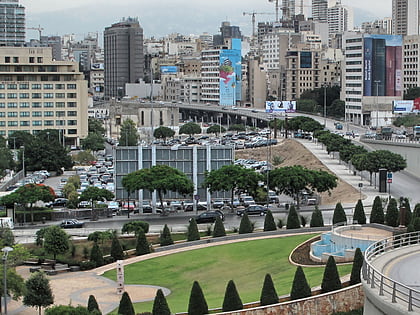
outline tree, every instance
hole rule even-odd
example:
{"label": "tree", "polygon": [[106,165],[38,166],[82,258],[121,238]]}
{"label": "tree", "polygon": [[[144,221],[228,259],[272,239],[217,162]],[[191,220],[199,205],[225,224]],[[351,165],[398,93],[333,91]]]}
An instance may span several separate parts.
{"label": "tree", "polygon": [[308,283],[302,267],[298,266],[295,272],[291,291],[290,295],[290,299],[293,300],[299,299],[306,298],[311,296],[311,289]]}
{"label": "tree", "polygon": [[153,136],[156,138],[165,140],[164,141],[164,143],[166,143],[166,139],[169,138],[173,137],[175,135],[175,131],[168,127],[162,126],[159,127],[154,130]]}
{"label": "tree", "polygon": [[217,215],[216,219],[212,236],[215,237],[222,237],[226,236],[226,233],[222,219],[218,216]]}
{"label": "tree", "polygon": [[66,305],[58,305],[49,308],[45,310],[45,315],[101,315],[101,312],[97,310],[89,311],[86,307],[80,306],[74,307],[76,306]]}
{"label": "tree", "polygon": [[362,250],[361,252],[360,248],[356,248],[354,257],[352,269],[350,279],[350,285],[352,285],[357,284],[361,282],[361,278],[360,275],[364,260]]}
{"label": "tree", "polygon": [[50,226],[45,230],[44,237],[44,247],[47,252],[53,254],[54,260],[56,260],[57,254],[62,254],[68,251],[70,247],[69,244],[69,235],[62,229],[58,226]]}
{"label": "tree", "polygon": [[329,256],[324,272],[323,278],[321,286],[322,292],[325,293],[341,289],[342,287],[335,260],[333,256]]}
{"label": "tree", "polygon": [[90,312],[94,312],[96,310],[100,315],[101,313],[99,307],[99,306],[94,295],[89,295],[87,309]]}
{"label": "tree", "polygon": [[105,128],[104,128],[102,120],[91,117],[89,117],[88,120],[88,133],[96,133],[102,135],[106,134],[105,133]]}
{"label": "tree", "polygon": [[353,222],[357,222],[359,224],[366,224],[366,217],[362,201],[359,199],[355,207],[353,218]]}
{"label": "tree", "polygon": [[160,235],[160,246],[166,246],[174,244],[170,231],[167,225],[168,224],[165,224],[162,232]]}
{"label": "tree", "polygon": [[291,205],[289,211],[287,218],[286,228],[289,229],[301,228],[301,225],[298,214],[294,205]]}
{"label": "tree", "polygon": [[85,150],[87,151],[81,151],[73,155],[72,156],[73,161],[77,164],[82,165],[86,165],[95,160],[96,159],[95,157],[90,150]]}
{"label": "tree", "polygon": [[22,145],[23,146],[28,146],[35,138],[36,137],[29,132],[25,131],[14,131],[12,135],[8,137],[8,147],[11,149],[20,149]]}
{"label": "tree", "polygon": [[226,131],[226,130],[223,126],[219,125],[215,124],[217,125],[213,125],[207,128],[207,131],[206,131],[208,134],[213,133],[217,135],[220,133],[222,133]]}
{"label": "tree", "polygon": [[[25,289],[25,282],[21,275],[17,274],[15,268],[8,267],[7,270],[7,295],[13,299],[17,301],[20,297],[24,295]],[[4,299],[4,285],[3,281],[4,269],[4,264],[0,264],[0,273],[2,276],[2,281],[0,281],[0,308]],[[10,258],[7,262],[9,263]],[[13,253],[12,251],[9,255]]]}
{"label": "tree", "polygon": [[136,124],[131,119],[128,119],[124,120],[121,126],[120,131],[119,146],[137,146],[139,137],[137,130]]}
{"label": "tree", "polygon": [[104,265],[104,260],[102,251],[98,244],[95,241],[94,243],[91,250],[90,257],[90,261],[95,263],[95,267],[99,267],[103,265]]}
{"label": "tree", "polygon": [[46,307],[54,303],[54,299],[48,278],[46,277],[44,272],[37,272],[32,274],[29,279],[25,282],[26,292],[23,299],[24,306],[37,307],[40,315],[41,314],[42,307]]}
{"label": "tree", "polygon": [[1,177],[5,175],[7,170],[13,169],[15,167],[15,163],[13,159],[12,150],[7,147],[5,142],[1,141],[2,139],[4,140],[3,136],[0,139],[0,175]]}
{"label": "tree", "polygon": [[310,224],[310,227],[324,227],[324,223],[322,213],[318,207],[319,206],[315,206],[315,208],[313,212],[312,213]]}
{"label": "tree", "polygon": [[260,305],[262,306],[274,304],[279,302],[279,298],[274,286],[274,284],[271,275],[267,273],[264,280],[263,287],[261,292],[260,301]]}
{"label": "tree", "polygon": [[225,292],[224,299],[222,307],[222,312],[226,312],[244,309],[243,308],[243,304],[237,291],[236,286],[233,280],[230,280],[227,285]]}
{"label": "tree", "polygon": [[234,125],[230,125],[228,129],[229,131],[233,131],[240,132],[246,131],[246,129],[245,125],[241,124],[232,124]]}
{"label": "tree", "polygon": [[[405,216],[403,219],[402,225],[407,226],[411,223],[413,214],[412,216],[412,214],[409,199],[407,198],[401,197],[400,200],[400,212],[403,211],[404,211]],[[405,210],[402,210],[403,209]]]}
{"label": "tree", "polygon": [[347,219],[346,214],[342,205],[340,202],[338,202],[335,207],[333,215],[333,225],[338,223],[347,222]]}
{"label": "tree", "polygon": [[201,127],[197,124],[193,122],[188,122],[181,126],[179,130],[179,134],[187,134],[191,137],[195,134],[200,134],[201,132]]}
{"label": "tree", "polygon": [[420,97],[420,87],[411,87],[407,89],[407,90],[404,94],[404,100],[413,100],[419,97]]}
{"label": "tree", "polygon": [[92,132],[87,135],[87,137],[81,140],[81,144],[83,149],[86,150],[96,151],[103,150],[105,149],[104,138],[101,134],[93,132]]}
{"label": "tree", "polygon": [[189,223],[187,235],[187,241],[193,241],[198,240],[200,239],[200,235],[199,233],[197,224],[195,219],[193,218],[192,218]]}
{"label": "tree", "polygon": [[198,282],[194,281],[191,291],[189,301],[188,311],[188,315],[201,315],[208,314],[209,310],[208,309],[208,305],[205,299],[204,294]]}
{"label": "tree", "polygon": [[162,290],[160,289],[158,289],[154,300],[152,312],[153,315],[170,315],[171,313],[165,297]]}
{"label": "tree", "polygon": [[4,226],[0,226],[0,247],[3,248],[4,246],[8,246],[10,247],[14,245],[15,243],[14,235],[12,231],[9,227]]}
{"label": "tree", "polygon": [[370,219],[370,223],[373,223],[384,224],[385,218],[382,203],[381,198],[378,196],[376,196],[373,203],[372,208]]}
{"label": "tree", "polygon": [[136,255],[142,255],[147,254],[151,252],[150,245],[142,228],[139,228],[137,235],[136,250]]}
{"label": "tree", "polygon": [[95,202],[99,201],[108,200],[108,201],[113,199],[114,198],[114,194],[108,190],[92,186],[89,186],[82,192],[79,198],[79,200],[84,201],[88,201],[91,203],[92,211],[92,218],[93,220],[97,220],[97,216],[95,208]]}
{"label": "tree", "polygon": [[115,260],[120,260],[124,259],[124,252],[116,234],[113,235],[110,254],[114,259]]}
{"label": "tree", "polygon": [[392,197],[389,201],[385,217],[385,221],[388,226],[397,227],[399,224],[399,214],[397,206],[397,201],[393,198]]}
{"label": "tree", "polygon": [[148,233],[149,231],[149,223],[144,221],[132,221],[124,224],[121,231],[122,234],[127,233],[127,234],[132,233],[133,233],[136,235],[138,235],[140,231],[140,228],[144,233]]}
{"label": "tree", "polygon": [[271,211],[272,210],[268,210],[266,216],[265,215],[264,226],[264,231],[274,231],[277,229],[273,215]]}
{"label": "tree", "polygon": [[335,99],[327,110],[327,114],[328,116],[332,116],[337,118],[341,118],[345,116],[345,102],[339,99]]}
{"label": "tree", "polygon": [[120,315],[135,315],[135,311],[131,300],[129,294],[126,292],[124,292],[122,296],[119,304],[118,313]]}
{"label": "tree", "polygon": [[247,214],[248,213],[244,213],[243,218],[242,216],[239,228],[239,234],[253,233],[253,227]]}

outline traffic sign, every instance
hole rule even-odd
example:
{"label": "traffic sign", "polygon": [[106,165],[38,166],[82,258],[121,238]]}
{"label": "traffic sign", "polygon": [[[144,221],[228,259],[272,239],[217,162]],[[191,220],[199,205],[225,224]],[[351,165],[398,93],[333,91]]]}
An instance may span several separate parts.
{"label": "traffic sign", "polygon": [[388,172],[387,174],[387,178],[389,179],[393,179],[391,178],[393,177],[391,172]]}
{"label": "traffic sign", "polygon": [[200,200],[200,196],[197,194],[198,195],[194,195],[194,198],[196,201]]}
{"label": "traffic sign", "polygon": [[392,183],[392,178],[388,178],[387,182],[390,183]]}

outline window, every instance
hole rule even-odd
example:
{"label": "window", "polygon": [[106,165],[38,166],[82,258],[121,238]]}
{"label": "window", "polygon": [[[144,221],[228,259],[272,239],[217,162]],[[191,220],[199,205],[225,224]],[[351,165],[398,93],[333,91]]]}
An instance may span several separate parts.
{"label": "window", "polygon": [[54,93],[44,93],[44,98],[47,99],[54,98]]}
{"label": "window", "polygon": [[43,87],[45,89],[53,89],[53,84],[44,84]]}
{"label": "window", "polygon": [[20,121],[20,126],[30,126],[30,122],[28,121]]}
{"label": "window", "polygon": [[72,107],[77,107],[77,103],[75,102],[67,102],[67,107],[74,108]]}
{"label": "window", "polygon": [[5,63],[10,63],[11,60],[9,56],[5,56]]}
{"label": "window", "polygon": [[0,112],[0,117],[5,117],[5,112]]}
{"label": "window", "polygon": [[56,89],[65,89],[65,84],[56,84]]}
{"label": "window", "polygon": [[[0,126],[3,127],[6,125],[5,122],[6,121],[0,121]],[[4,136],[5,134],[5,132],[3,131],[1,131],[0,134]]]}
{"label": "window", "polygon": [[68,132],[69,136],[71,134],[77,134],[77,129],[69,129]]}
{"label": "window", "polygon": [[7,89],[17,89],[17,84],[7,84]]}
{"label": "window", "polygon": [[8,104],[7,102],[7,107],[10,108],[17,108],[17,103],[9,102]]}
{"label": "window", "polygon": [[44,102],[44,108],[50,108],[54,107],[54,102]]}
{"label": "window", "polygon": [[65,117],[65,111],[56,111],[56,117]]}
{"label": "window", "polygon": [[32,84],[32,89],[41,89],[41,84]]}
{"label": "window", "polygon": [[77,116],[77,111],[68,111],[67,114],[68,117],[72,117]]}
{"label": "window", "polygon": [[8,113],[7,117],[18,117],[18,113],[16,112],[8,112],[7,115]]}
{"label": "window", "polygon": [[77,124],[77,120],[68,120],[67,123],[68,126],[76,126]]}
{"label": "window", "polygon": [[65,106],[65,102],[56,102],[56,107],[59,108],[64,108]]}
{"label": "window", "polygon": [[65,93],[56,93],[56,98],[65,98]]}
{"label": "window", "polygon": [[0,99],[4,99],[5,98],[5,94],[4,93],[0,93]]}
{"label": "window", "polygon": [[24,112],[20,112],[20,117],[30,117],[30,112],[28,111],[22,111]]}
{"label": "window", "polygon": [[32,93],[32,98],[35,99],[41,99],[42,95],[41,93]]}
{"label": "window", "polygon": [[75,93],[67,93],[67,97],[70,98],[76,98],[77,96],[77,94]]}
{"label": "window", "polygon": [[35,126],[42,126],[42,120],[36,120],[32,122],[32,125]]}
{"label": "window", "polygon": [[20,93],[19,96],[20,99],[29,99],[29,93]]}
{"label": "window", "polygon": [[19,84],[19,89],[29,89],[29,84],[25,83],[23,84]]}
{"label": "window", "polygon": [[19,57],[13,57],[13,63],[19,63]]}
{"label": "window", "polygon": [[76,89],[76,84],[67,84],[67,89]]}
{"label": "window", "polygon": [[42,63],[43,62],[43,58],[41,57],[37,57],[37,61],[38,63]]}
{"label": "window", "polygon": [[6,108],[5,103],[0,103],[0,108],[5,108],[5,106]]}
{"label": "window", "polygon": [[33,102],[32,104],[32,108],[41,108],[42,107],[40,102]]}
{"label": "window", "polygon": [[7,96],[9,99],[17,99],[17,93],[8,93]]}
{"label": "window", "polygon": [[34,111],[33,113],[32,111],[32,117],[42,117],[42,112],[38,111]]}
{"label": "window", "polygon": [[56,126],[65,126],[65,120],[56,120]]}
{"label": "window", "polygon": [[54,116],[54,112],[52,111],[45,111],[44,113],[44,117],[53,117]]}
{"label": "window", "polygon": [[11,127],[18,126],[18,122],[16,121],[8,121],[8,126]]}
{"label": "window", "polygon": [[44,120],[44,126],[54,126],[54,121],[52,120]]}
{"label": "window", "polygon": [[19,105],[20,108],[29,108],[30,107],[30,103],[28,102],[21,102]]}
{"label": "window", "polygon": [[5,84],[0,84],[0,89],[5,89]]}

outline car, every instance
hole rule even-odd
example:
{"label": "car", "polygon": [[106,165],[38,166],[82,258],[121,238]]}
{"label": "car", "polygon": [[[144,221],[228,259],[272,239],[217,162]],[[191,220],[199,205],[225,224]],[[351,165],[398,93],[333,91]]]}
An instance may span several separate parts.
{"label": "car", "polygon": [[259,205],[250,205],[244,209],[240,209],[236,212],[238,216],[242,216],[246,213],[248,215],[257,215],[264,216],[267,212],[268,211],[267,207],[266,207]]}
{"label": "car", "polygon": [[208,211],[204,212],[194,218],[197,224],[206,223],[213,223],[215,222],[217,217],[220,217],[223,222],[224,218],[224,214],[219,210],[217,210],[213,211]]}
{"label": "car", "polygon": [[78,208],[86,208],[91,206],[91,203],[88,201],[80,201],[78,205]]}
{"label": "car", "polygon": [[67,204],[68,203],[68,199],[64,198],[58,198],[54,200],[54,201],[47,204],[47,207],[51,208],[58,207],[65,207]]}
{"label": "car", "polygon": [[60,223],[60,227],[63,228],[82,228],[84,226],[84,222],[80,221],[79,221],[76,219],[70,219],[68,220],[64,220]]}
{"label": "car", "polygon": [[119,203],[118,201],[110,201],[108,204],[108,209],[112,210],[113,214],[114,214],[118,213],[120,208]]}
{"label": "car", "polygon": [[145,200],[144,201],[143,199],[142,204],[143,213],[152,213],[152,207],[149,201]]}
{"label": "car", "polygon": [[[197,206],[197,211],[205,211],[207,210],[207,206],[203,204],[198,203]],[[184,205],[185,210],[183,211],[193,211],[194,209],[194,205],[192,204],[186,204],[188,205]]]}
{"label": "car", "polygon": [[255,205],[255,202],[252,196],[243,196],[242,199],[242,205],[246,207],[247,207],[251,205]]}
{"label": "car", "polygon": [[213,208],[218,209],[222,208],[225,204],[223,200],[221,199],[217,199],[213,201]]}

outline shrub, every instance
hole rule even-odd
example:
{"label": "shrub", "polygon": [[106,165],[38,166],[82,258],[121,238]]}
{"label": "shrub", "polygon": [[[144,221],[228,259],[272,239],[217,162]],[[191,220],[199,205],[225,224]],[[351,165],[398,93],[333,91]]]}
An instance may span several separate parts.
{"label": "shrub", "polygon": [[291,300],[294,300],[304,298],[311,296],[311,289],[308,283],[305,275],[303,270],[301,266],[298,266],[295,272],[294,278],[290,295]]}
{"label": "shrub", "polygon": [[366,217],[363,204],[361,200],[359,199],[355,207],[355,208],[353,216],[353,222],[357,222],[359,224],[366,224]]}
{"label": "shrub", "polygon": [[319,210],[318,206],[315,206],[315,208],[313,212],[312,213],[310,223],[310,227],[324,227],[323,215],[322,214],[321,210]]}
{"label": "shrub", "polygon": [[114,235],[114,236],[112,239],[111,249],[110,254],[114,259],[115,260],[120,260],[124,259],[124,253],[120,243],[116,235]]}
{"label": "shrub", "polygon": [[174,244],[170,231],[166,223],[161,234],[160,235],[160,246],[166,246]]}
{"label": "shrub", "polygon": [[130,221],[132,222],[125,223],[122,228],[122,234],[127,233],[135,233],[137,236],[138,229],[141,228],[143,229],[144,233],[148,233],[149,231],[149,223],[148,223],[144,221]]}
{"label": "shrub", "polygon": [[277,227],[280,229],[282,229],[284,225],[284,224],[282,219],[278,219],[277,223]]}
{"label": "shrub", "polygon": [[158,289],[154,300],[152,314],[155,315],[170,315],[171,313],[165,297],[162,290],[160,289]]}
{"label": "shrub", "polygon": [[243,304],[237,291],[235,284],[233,280],[230,280],[227,285],[224,297],[223,305],[222,306],[222,312],[226,312],[244,309],[243,308]]}
{"label": "shrub", "polygon": [[357,248],[355,252],[352,269],[350,279],[350,285],[353,285],[361,282],[360,273],[361,273],[361,269],[363,265],[363,261],[364,261],[363,255],[360,249],[361,248]]}
{"label": "shrub", "polygon": [[301,215],[299,216],[300,218],[301,226],[304,227],[306,226],[307,222],[307,218],[305,216]]}
{"label": "shrub", "polygon": [[389,226],[396,227],[399,225],[399,214],[397,206],[397,201],[393,198],[391,198],[389,202],[387,207],[387,211],[385,217],[386,224]]}
{"label": "shrub", "polygon": [[86,270],[90,270],[95,268],[96,267],[96,263],[92,261],[83,261],[85,262],[80,262],[80,268],[82,271]]}
{"label": "shrub", "polygon": [[151,252],[150,247],[150,245],[143,230],[140,228],[138,231],[136,245],[136,255],[142,255],[147,254]]}
{"label": "shrub", "polygon": [[71,315],[75,314],[80,315],[101,315],[101,312],[97,310],[89,311],[86,307],[80,306],[74,307],[76,306],[66,305],[58,305],[56,306],[52,306],[45,310],[45,315],[63,315],[63,314],[67,315]]}
{"label": "shrub", "polygon": [[340,202],[336,204],[333,215],[333,225],[338,223],[347,222],[347,218],[343,206],[342,208],[342,204]]}
{"label": "shrub", "polygon": [[415,217],[412,224],[414,231],[420,231],[420,217]]}
{"label": "shrub", "polygon": [[335,260],[333,256],[330,256],[325,267],[323,278],[321,286],[322,292],[325,293],[341,289],[342,287]]}
{"label": "shrub", "polygon": [[289,210],[289,213],[287,219],[286,225],[286,229],[292,229],[299,228],[301,227],[299,218],[298,214],[294,205],[292,205]]}
{"label": "shrub", "polygon": [[124,292],[122,296],[119,304],[118,313],[120,315],[135,315],[135,313],[133,305],[128,293],[126,292]]}
{"label": "shrub", "polygon": [[200,235],[199,233],[197,224],[195,219],[193,218],[192,217],[189,223],[187,237],[187,241],[191,241],[200,240]]}
{"label": "shrub", "polygon": [[401,197],[400,202],[400,206],[405,209],[405,216],[402,223],[404,226],[408,226],[412,220],[412,214],[410,204],[408,198],[405,198]]}
{"label": "shrub", "polygon": [[370,219],[370,223],[373,223],[384,224],[385,219],[384,214],[381,198],[378,196],[376,196],[373,203],[372,208]]}
{"label": "shrub", "polygon": [[215,238],[218,237],[222,237],[226,236],[226,232],[224,226],[224,224],[221,218],[220,217],[216,217],[216,219],[212,236]]}
{"label": "shrub", "polygon": [[251,223],[247,214],[245,213],[241,219],[240,225],[239,228],[239,234],[253,233],[253,227]]}
{"label": "shrub", "polygon": [[191,291],[189,302],[188,311],[188,315],[201,315],[208,314],[208,305],[206,301],[202,290],[198,282],[194,281]]}
{"label": "shrub", "polygon": [[101,313],[99,307],[99,306],[94,296],[95,295],[90,295],[88,299],[88,303],[87,308],[89,312],[98,311],[99,315]]}
{"label": "shrub", "polygon": [[102,251],[97,243],[94,243],[91,250],[90,257],[90,262],[94,263],[96,268],[97,267],[104,265],[104,260]]}
{"label": "shrub", "polygon": [[265,215],[264,226],[264,231],[274,231],[277,229],[276,226],[274,218],[272,213],[271,210],[268,210],[266,216]]}
{"label": "shrub", "polygon": [[266,274],[263,285],[262,292],[261,290],[260,302],[261,306],[274,304],[279,302],[279,298],[274,286],[271,275],[270,274]]}

